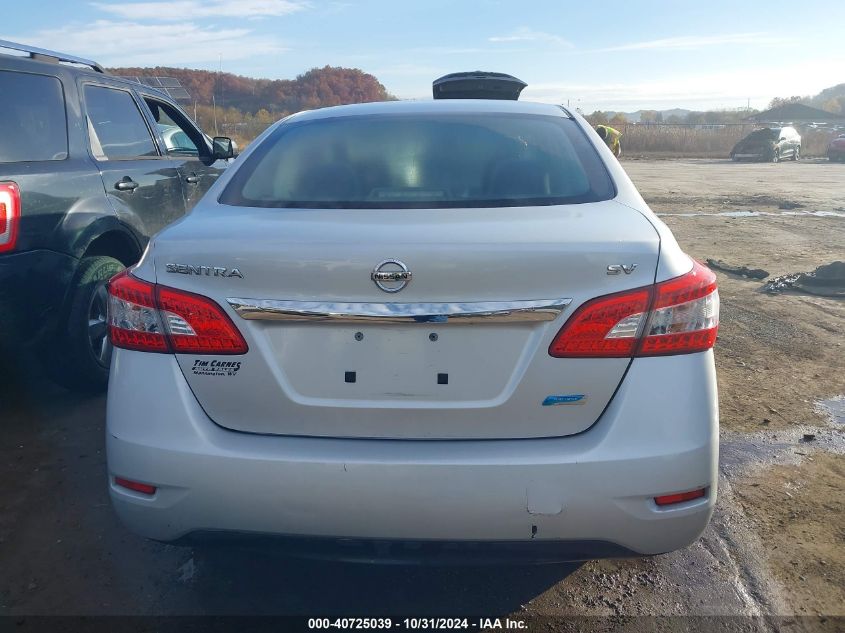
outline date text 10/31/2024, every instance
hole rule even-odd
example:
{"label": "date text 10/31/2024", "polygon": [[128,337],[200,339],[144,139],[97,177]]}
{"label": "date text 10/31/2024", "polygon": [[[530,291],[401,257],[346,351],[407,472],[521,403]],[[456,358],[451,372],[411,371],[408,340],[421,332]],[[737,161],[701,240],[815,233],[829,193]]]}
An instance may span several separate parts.
{"label": "date text 10/31/2024", "polygon": [[527,630],[528,624],[523,620],[507,618],[407,618],[396,620],[388,618],[309,618],[308,625],[309,630],[331,629],[354,630],[389,630],[393,629],[410,630]]}

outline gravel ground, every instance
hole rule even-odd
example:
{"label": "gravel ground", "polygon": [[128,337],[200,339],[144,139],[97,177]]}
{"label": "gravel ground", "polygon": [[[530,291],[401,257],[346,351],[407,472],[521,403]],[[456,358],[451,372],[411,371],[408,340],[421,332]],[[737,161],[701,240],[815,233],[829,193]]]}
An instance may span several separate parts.
{"label": "gravel ground", "polygon": [[[76,396],[48,383],[32,360],[6,354],[0,369],[0,477],[6,485],[0,487],[0,615],[345,614],[477,614],[493,616],[602,615],[607,628],[635,615],[845,615],[845,488],[844,425],[818,403],[844,394],[842,332],[845,302],[796,294],[772,296],[761,293],[762,282],[719,273],[723,320],[717,350],[722,421],[722,466],[717,513],[703,538],[688,549],[655,558],[532,568],[439,568],[358,565],[300,561],[229,549],[205,552],[144,541],[121,528],[107,501],[103,439],[105,398]],[[637,161],[623,163],[648,202],[661,214],[690,255],[768,270],[773,275],[809,270],[845,255],[845,165],[806,163],[770,165],[734,164],[724,161]],[[825,625],[819,620],[796,621],[790,631]],[[772,213],[738,217],[717,214],[734,210]],[[651,631],[655,622],[643,620],[638,628]]]}

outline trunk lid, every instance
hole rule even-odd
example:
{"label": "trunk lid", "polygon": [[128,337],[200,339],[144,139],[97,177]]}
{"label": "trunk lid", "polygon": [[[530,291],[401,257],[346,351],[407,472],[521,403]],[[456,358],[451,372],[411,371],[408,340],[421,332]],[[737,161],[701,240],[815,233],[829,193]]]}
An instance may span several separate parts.
{"label": "trunk lid", "polygon": [[[183,372],[204,410],[218,425],[235,430],[265,434],[400,439],[558,437],[583,431],[597,420],[624,376],[629,359],[555,359],[547,351],[552,338],[579,305],[590,298],[653,283],[660,243],[654,227],[641,213],[613,201],[566,206],[481,209],[385,210],[293,210],[228,207],[214,204],[193,213],[157,237],[154,250],[157,282],[210,297],[225,308],[251,348],[243,357],[176,355]],[[400,292],[383,292],[372,279],[373,269],[389,258],[404,262],[413,277]],[[609,264],[638,264],[631,274],[607,275]],[[381,271],[401,271],[398,264],[388,263]],[[564,406],[543,406],[549,396]],[[382,284],[392,290],[400,283],[386,279]]]}

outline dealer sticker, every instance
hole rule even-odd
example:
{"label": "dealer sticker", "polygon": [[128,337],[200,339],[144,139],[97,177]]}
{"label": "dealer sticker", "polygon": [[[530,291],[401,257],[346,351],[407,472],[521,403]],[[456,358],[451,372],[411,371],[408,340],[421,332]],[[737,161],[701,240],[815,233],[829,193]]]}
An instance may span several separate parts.
{"label": "dealer sticker", "polygon": [[198,360],[194,361],[192,368],[192,374],[200,376],[235,376],[241,367],[241,361],[227,361],[214,359],[210,360]]}

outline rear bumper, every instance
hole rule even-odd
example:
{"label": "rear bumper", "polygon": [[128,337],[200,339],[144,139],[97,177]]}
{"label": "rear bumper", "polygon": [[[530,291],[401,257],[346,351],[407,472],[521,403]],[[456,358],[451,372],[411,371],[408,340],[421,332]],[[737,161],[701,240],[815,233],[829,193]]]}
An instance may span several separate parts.
{"label": "rear bumper", "polygon": [[48,336],[55,331],[67,293],[79,262],[71,256],[47,250],[34,250],[0,255],[0,347],[32,343]]}
{"label": "rear bumper", "polygon": [[[130,529],[149,538],[170,541],[198,533],[219,532],[416,542],[481,542],[494,550],[519,544],[521,560],[549,560],[549,547],[561,561],[604,556],[660,554],[690,544],[700,535],[710,518],[716,494],[718,430],[715,375],[712,352],[667,358],[637,359],[601,420],[588,431],[573,437],[523,440],[445,441],[357,440],[253,435],[226,430],[212,423],[199,406],[173,357],[115,350],[109,391],[107,442],[111,497],[116,511]],[[707,487],[707,497],[668,508],[657,508],[653,496]],[[155,485],[159,489],[151,498],[113,485],[115,476]]]}
{"label": "rear bumper", "polygon": [[773,152],[767,152],[743,153],[736,153],[732,154],[732,159],[739,161],[771,161],[774,155]]}
{"label": "rear bumper", "polygon": [[245,550],[306,559],[364,563],[419,565],[479,565],[544,564],[593,560],[603,558],[633,558],[641,555],[616,544],[591,540],[470,541],[371,539],[261,535],[250,533],[203,531],[192,533],[170,543],[194,547],[229,546]]}

